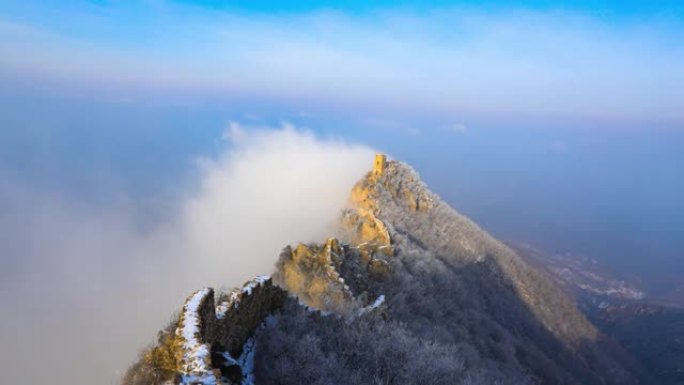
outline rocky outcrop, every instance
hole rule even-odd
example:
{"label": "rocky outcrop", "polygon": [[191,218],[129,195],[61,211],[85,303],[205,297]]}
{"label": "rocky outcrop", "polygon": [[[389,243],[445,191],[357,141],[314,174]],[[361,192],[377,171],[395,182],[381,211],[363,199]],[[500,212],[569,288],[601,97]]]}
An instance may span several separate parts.
{"label": "rocky outcrop", "polygon": [[382,277],[389,275],[390,269],[387,259],[394,254],[390,232],[386,224],[375,215],[374,193],[370,186],[377,181],[382,179],[384,174],[393,167],[383,154],[378,154],[375,159],[373,170],[352,190],[349,208],[343,210],[340,221],[342,236],[348,243],[343,245],[337,238],[330,238],[323,244],[299,244],[295,248],[287,247],[281,255],[273,278],[275,283],[297,298],[303,304],[311,308],[326,312],[331,312],[342,315],[358,314],[361,309],[368,309],[369,303],[367,288],[368,274]]}
{"label": "rocky outcrop", "polygon": [[302,304],[314,309],[346,316],[355,314],[362,308],[367,305],[369,276],[388,274],[389,270],[385,255],[380,256],[367,244],[359,246],[354,246],[342,244],[335,238],[330,238],[323,245],[311,244],[300,244],[293,249],[288,246],[283,252],[277,264],[276,272],[273,276],[274,283],[286,290],[289,294],[295,296]]}
{"label": "rocky outcrop", "polygon": [[430,192],[415,172],[403,164],[396,161],[388,161],[383,154],[377,154],[374,169],[355,185],[351,194],[351,200],[354,206],[363,213],[371,213],[377,216],[381,209],[380,204],[388,199],[412,212],[426,212],[433,207],[434,196]]}
{"label": "rocky outcrop", "polygon": [[346,237],[349,238],[351,244],[358,246],[365,245],[367,248],[371,248],[375,251],[384,253],[390,257],[393,253],[389,231],[383,222],[376,217],[372,212],[361,209],[348,209],[343,212],[342,221],[342,227]]}
{"label": "rocky outcrop", "polygon": [[342,212],[341,225],[343,237],[349,241],[351,245],[359,248],[365,259],[371,260],[374,253],[382,253],[391,257],[394,253],[389,230],[386,224],[376,216],[377,209],[373,185],[382,178],[389,165],[384,154],[377,154],[375,160],[373,170],[353,188],[350,198],[350,207]]}
{"label": "rocky outcrop", "polygon": [[283,288],[291,294],[296,296],[301,302],[308,306],[319,310],[340,313],[346,312],[348,308],[356,306],[353,294],[339,273],[339,269],[345,256],[345,252],[336,238],[330,238],[323,245],[309,244],[299,244],[293,249],[288,246],[283,252],[277,264],[276,272],[273,277],[275,283]]}

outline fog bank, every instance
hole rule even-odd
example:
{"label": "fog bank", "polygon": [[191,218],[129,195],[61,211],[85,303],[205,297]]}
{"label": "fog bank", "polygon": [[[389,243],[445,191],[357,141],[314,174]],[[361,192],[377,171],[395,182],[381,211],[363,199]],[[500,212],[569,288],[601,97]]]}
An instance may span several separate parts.
{"label": "fog bank", "polygon": [[118,203],[109,207],[97,207],[6,180],[1,184],[0,241],[0,299],[3,311],[0,339],[3,350],[0,360],[0,383],[19,382],[65,384],[114,384],[141,347],[154,340],[155,335],[191,291],[204,285],[233,287],[258,274],[270,273],[279,252],[285,245],[299,241],[319,240],[329,233],[328,228],[342,207],[354,183],[371,167],[373,151],[369,148],[316,137],[311,133],[286,125],[277,129],[245,127],[232,123],[220,143],[218,156],[197,158],[195,175],[200,182],[170,206],[164,221],[142,226],[137,204]]}

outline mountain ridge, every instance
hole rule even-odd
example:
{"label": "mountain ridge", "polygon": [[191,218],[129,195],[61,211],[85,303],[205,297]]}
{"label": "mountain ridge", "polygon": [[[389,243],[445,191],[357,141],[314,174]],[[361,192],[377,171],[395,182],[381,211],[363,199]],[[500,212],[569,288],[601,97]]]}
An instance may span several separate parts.
{"label": "mountain ridge", "polygon": [[[503,383],[631,384],[643,376],[622,350],[603,337],[575,305],[550,279],[524,263],[516,253],[431,193],[411,167],[378,154],[373,169],[352,188],[349,205],[342,212],[338,234],[321,244],[301,244],[283,249],[272,277],[249,283],[237,295],[221,294],[218,301],[223,317],[218,317],[213,290],[203,289],[190,296],[177,323],[170,326],[159,340],[127,373],[123,384],[346,383],[469,383]],[[407,357],[412,352],[419,352],[419,359],[429,361],[408,368],[398,367],[392,356]],[[185,319],[196,319],[195,341],[183,334]],[[202,316],[188,303],[206,302]]]}

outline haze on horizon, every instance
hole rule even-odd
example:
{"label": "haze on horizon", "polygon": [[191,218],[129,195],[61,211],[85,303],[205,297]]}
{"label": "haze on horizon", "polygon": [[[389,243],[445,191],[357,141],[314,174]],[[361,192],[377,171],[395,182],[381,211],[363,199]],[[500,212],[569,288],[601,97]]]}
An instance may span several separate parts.
{"label": "haze on horizon", "polygon": [[[274,176],[274,188],[288,188],[287,179],[309,174],[300,187],[331,185],[329,190],[310,187],[320,196],[343,197],[376,149],[412,165],[436,193],[500,239],[533,244],[549,252],[592,256],[619,277],[638,283],[654,302],[684,305],[684,72],[684,5],[677,1],[542,1],[380,2],[371,7],[364,2],[239,2],[150,0],[146,1],[0,1],[0,201],[0,300],[17,311],[0,334],[4,347],[17,344],[12,331],[52,327],[48,321],[25,324],[45,310],[61,321],[53,327],[73,330],[72,319],[115,330],[97,344],[127,334],[136,323],[131,319],[108,323],[100,299],[112,306],[133,293],[117,291],[131,279],[139,285],[182,274],[177,270],[164,271],[165,258],[190,258],[170,253],[169,239],[185,233],[191,199],[200,199],[198,229],[225,225],[239,234],[240,206],[221,205],[221,197],[242,196],[243,155],[251,151],[271,153],[255,176]],[[131,315],[138,306],[148,306],[153,314],[142,315],[151,331],[167,318],[191,285],[220,278],[223,262],[207,256],[204,272],[194,272],[155,305],[153,290],[123,312]],[[273,249],[291,236],[320,236],[306,226],[300,233],[279,232],[288,210],[279,217],[262,217],[272,225],[273,239],[255,238]],[[272,192],[269,202],[302,211],[307,202]],[[312,229],[322,226],[336,206],[320,200],[310,203],[325,213],[312,219]],[[229,279],[234,286],[270,262],[264,258]],[[43,306],[43,302],[64,293],[81,293],[62,306]],[[113,360],[133,359],[126,344]],[[226,240],[216,243],[211,255],[222,255]],[[327,172],[344,173],[333,185]],[[71,368],[79,362],[64,360],[61,368]],[[29,354],[32,346],[28,343],[17,350]],[[134,335],[154,335],[146,329]]]}

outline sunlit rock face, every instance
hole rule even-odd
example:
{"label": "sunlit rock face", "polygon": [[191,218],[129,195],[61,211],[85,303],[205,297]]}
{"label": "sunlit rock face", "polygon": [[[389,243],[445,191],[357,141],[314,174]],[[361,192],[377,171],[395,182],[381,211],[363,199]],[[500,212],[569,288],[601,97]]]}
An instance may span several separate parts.
{"label": "sunlit rock face", "polygon": [[384,155],[377,154],[373,170],[354,186],[351,196],[352,203],[360,210],[364,212],[370,212],[377,215],[381,209],[383,204],[390,200],[399,206],[407,209],[412,212],[420,211],[425,212],[431,209],[433,196],[411,168],[397,161],[388,161]]}
{"label": "sunlit rock face", "polygon": [[301,302],[310,307],[320,310],[342,313],[349,307],[354,307],[353,294],[339,273],[340,268],[346,255],[336,238],[331,238],[322,245],[310,245],[300,244],[293,249],[288,247],[284,250],[277,265],[277,270],[274,276],[275,283],[297,297]]}
{"label": "sunlit rock face", "polygon": [[202,289],[189,297],[177,322],[160,333],[159,340],[128,373],[124,385],[175,383],[190,384],[358,384],[377,383],[400,384],[436,383],[491,384],[635,384],[637,376],[620,349],[605,343],[595,328],[548,278],[524,263],[517,254],[431,193],[412,168],[378,153],[371,170],[352,188],[348,206],[340,212],[338,235],[321,242],[284,247],[271,277],[260,277],[237,289],[218,295],[216,301],[212,289]]}
{"label": "sunlit rock face", "polygon": [[376,299],[368,294],[368,282],[388,276],[390,269],[387,260],[388,256],[376,245],[368,243],[358,246],[340,243],[336,238],[330,238],[323,245],[309,244],[300,244],[293,249],[288,246],[282,253],[273,276],[273,281],[307,307],[327,313],[333,313],[343,316],[352,316]]}
{"label": "sunlit rock face", "polygon": [[[375,157],[374,168],[353,189],[350,198],[350,207],[342,212],[340,223],[341,231],[348,243],[342,245],[337,238],[330,238],[323,245],[311,244],[299,244],[295,248],[287,247],[281,255],[274,276],[274,282],[293,295],[308,307],[322,311],[348,315],[368,305],[368,293],[362,289],[368,274],[381,275],[389,275],[390,269],[386,259],[394,254],[387,226],[375,216],[373,186],[386,170],[388,165],[385,155],[379,154]],[[356,271],[349,277],[349,271]],[[352,290],[349,284],[356,289]]]}
{"label": "sunlit rock face", "polygon": [[382,221],[377,218],[374,214],[363,209],[350,209],[344,211],[342,218],[342,227],[345,234],[350,239],[350,243],[356,246],[367,244],[371,245],[388,255],[392,255],[392,248],[391,241],[388,229]]}

